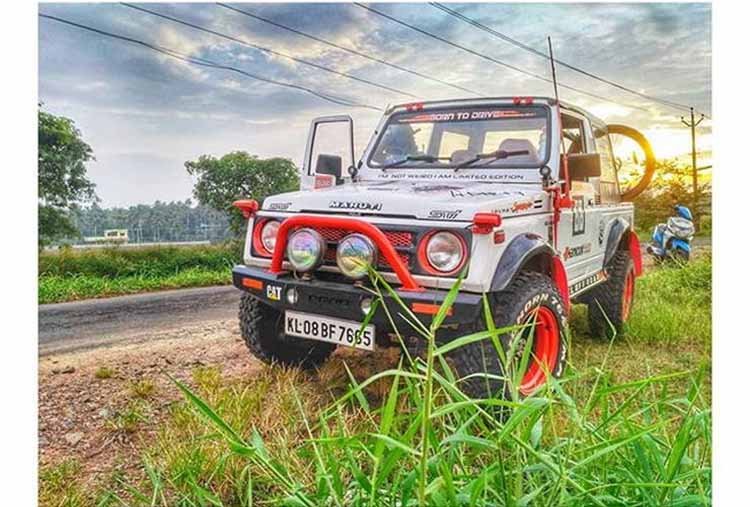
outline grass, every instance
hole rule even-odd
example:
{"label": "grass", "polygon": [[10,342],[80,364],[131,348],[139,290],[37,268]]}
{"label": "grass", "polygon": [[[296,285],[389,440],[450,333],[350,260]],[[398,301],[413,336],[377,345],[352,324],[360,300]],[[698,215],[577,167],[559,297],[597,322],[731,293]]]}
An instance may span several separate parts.
{"label": "grass", "polygon": [[84,507],[95,506],[99,507],[118,506],[122,505],[118,500],[118,494],[112,491],[122,482],[122,474],[118,471],[113,471],[100,485],[93,486],[82,478],[83,466],[76,460],[67,459],[54,466],[48,467],[40,471],[40,487],[38,493],[38,505],[53,507]]}
{"label": "grass", "polygon": [[135,249],[115,248],[75,251],[45,252],[40,254],[38,299],[40,304],[135,293],[158,290],[226,284],[231,283],[231,268],[241,256],[234,245],[175,247],[155,247]]}
{"label": "grass", "polygon": [[77,461],[71,460],[66,460],[55,466],[49,467],[40,471],[39,478],[40,487],[38,495],[39,505],[54,507],[81,507],[89,504],[91,494],[87,492],[79,478],[81,467]]}
{"label": "grass", "polygon": [[143,399],[133,399],[123,409],[116,412],[112,417],[107,420],[107,425],[109,430],[114,433],[124,433],[131,434],[136,432],[140,426],[148,421],[151,406]]}
{"label": "grass", "polygon": [[139,398],[146,399],[151,397],[155,395],[156,390],[156,386],[153,380],[147,379],[141,379],[130,384],[130,391],[133,396]]}
{"label": "grass", "polygon": [[[711,258],[706,257],[681,268],[667,266],[651,271],[639,281],[638,298],[627,332],[609,344],[586,336],[584,312],[577,308],[572,320],[572,353],[566,376],[533,397],[506,403],[467,399],[456,387],[452,372],[443,361],[443,347],[430,346],[425,360],[390,362],[381,357],[354,354],[328,362],[317,374],[271,366],[249,379],[225,379],[217,367],[197,368],[189,385],[177,382],[187,401],[170,404],[168,418],[145,444],[142,475],[121,483],[117,494],[111,489],[108,498],[126,505],[281,505],[382,506],[389,505],[618,506],[698,506],[711,504],[711,444],[710,373],[705,364],[710,346]],[[81,495],[80,484],[76,479],[62,495]],[[686,362],[681,361],[678,351],[693,351]],[[42,490],[54,481],[41,477]],[[97,492],[88,497],[93,506]],[[498,405],[505,407],[498,418]]]}
{"label": "grass", "polygon": [[639,280],[636,308],[628,324],[627,333],[634,341],[673,343],[690,340],[710,346],[711,336],[711,302],[712,262],[709,253],[693,260],[685,267],[672,263],[668,263]]}
{"label": "grass", "polygon": [[113,377],[115,373],[113,369],[108,367],[98,367],[94,374],[95,378],[102,380],[109,379]]}

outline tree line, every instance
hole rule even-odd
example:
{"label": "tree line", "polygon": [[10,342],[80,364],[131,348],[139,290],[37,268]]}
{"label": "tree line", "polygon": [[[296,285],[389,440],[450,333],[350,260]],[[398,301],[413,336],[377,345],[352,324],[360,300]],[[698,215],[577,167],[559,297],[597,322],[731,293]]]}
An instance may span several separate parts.
{"label": "tree line", "polygon": [[244,222],[241,214],[231,205],[237,199],[255,199],[261,202],[267,196],[299,189],[298,169],[291,160],[282,158],[261,159],[244,151],[235,151],[218,158],[207,155],[200,156],[197,160],[184,162],[186,171],[197,180],[192,192],[198,203],[189,200],[165,203],[157,200],[153,205],[136,205],[128,207],[102,208],[95,191],[95,186],[86,175],[86,163],[94,159],[94,151],[83,139],[73,120],[43,111],[40,103],[38,114],[38,236],[40,248],[48,245],[80,242],[85,237],[99,237],[108,229],[128,229],[129,242],[163,242],[204,240],[217,241],[241,236]]}
{"label": "tree line", "polygon": [[139,242],[222,241],[232,237],[228,218],[226,214],[206,206],[197,205],[188,199],[183,201],[164,202],[158,201],[150,205],[141,204],[125,207],[102,208],[96,203],[83,207],[78,207],[72,210],[71,215],[73,225],[79,232],[78,238],[102,236],[106,229],[128,229],[129,243]]}

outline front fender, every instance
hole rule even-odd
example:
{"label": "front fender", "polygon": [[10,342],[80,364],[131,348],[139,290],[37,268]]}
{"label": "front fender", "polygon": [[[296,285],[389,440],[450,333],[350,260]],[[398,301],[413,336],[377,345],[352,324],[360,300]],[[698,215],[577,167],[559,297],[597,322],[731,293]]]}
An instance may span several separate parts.
{"label": "front fender", "polygon": [[505,249],[496,268],[491,285],[491,292],[504,290],[517,274],[533,259],[539,256],[543,256],[546,265],[547,271],[562,296],[565,307],[569,310],[570,302],[566,271],[560,258],[552,247],[540,236],[534,234],[527,233],[515,237]]}
{"label": "front fender", "polygon": [[555,257],[555,251],[543,238],[537,235],[528,233],[516,236],[508,245],[504,251],[496,268],[491,285],[491,291],[499,291],[504,289],[511,281],[526,263],[537,255],[542,255],[549,256],[550,259]]}

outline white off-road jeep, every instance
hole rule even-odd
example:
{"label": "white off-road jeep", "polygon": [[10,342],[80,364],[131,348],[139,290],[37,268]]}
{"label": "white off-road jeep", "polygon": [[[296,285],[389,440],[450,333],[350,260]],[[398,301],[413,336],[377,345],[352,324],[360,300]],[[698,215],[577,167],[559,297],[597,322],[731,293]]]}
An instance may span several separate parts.
{"label": "white off-road jeep", "polygon": [[[599,336],[622,327],[632,307],[635,279],[642,272],[639,243],[633,229],[634,205],[622,201],[607,125],[580,109],[549,98],[516,97],[415,103],[388,108],[359,161],[354,160],[353,124],[349,116],[323,117],[312,121],[301,177],[301,191],[268,197],[260,208],[252,199],[234,203],[249,218],[243,264],[233,268],[233,283],[244,292],[240,307],[240,331],[252,353],[263,361],[312,367],[321,363],[340,345],[370,350],[395,344],[393,325],[404,337],[415,334],[390,295],[383,298],[393,322],[380,304],[366,327],[360,325],[374,303],[367,266],[372,267],[395,288],[398,295],[418,318],[429,324],[457,278],[463,277],[460,292],[450,309],[437,339],[445,340],[486,329],[482,297],[487,294],[497,327],[528,324],[533,330],[532,356],[518,389],[527,396],[545,383],[548,375],[560,376],[566,363],[565,323],[572,302],[588,303],[591,331]],[[502,382],[471,374],[486,372],[502,378],[503,367],[490,339],[455,348],[450,361],[463,381],[460,386],[471,396],[484,397],[505,393]],[[509,336],[500,340],[507,348]]]}

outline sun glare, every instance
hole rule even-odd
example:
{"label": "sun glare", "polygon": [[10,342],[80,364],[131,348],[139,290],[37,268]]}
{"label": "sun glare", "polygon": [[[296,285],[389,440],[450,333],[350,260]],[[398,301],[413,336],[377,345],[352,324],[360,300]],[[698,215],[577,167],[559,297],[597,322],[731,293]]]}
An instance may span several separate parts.
{"label": "sun glare", "polygon": [[[668,159],[683,156],[690,153],[691,147],[690,130],[686,128],[684,129],[676,129],[656,128],[654,129],[646,129],[642,131],[651,144],[657,159]],[[628,140],[623,139],[622,141],[614,142],[613,146],[616,156],[623,158],[630,158],[634,149],[638,149],[640,157],[640,149],[633,143]],[[710,134],[698,135],[696,139],[697,151],[702,152],[711,150],[711,143]]]}

